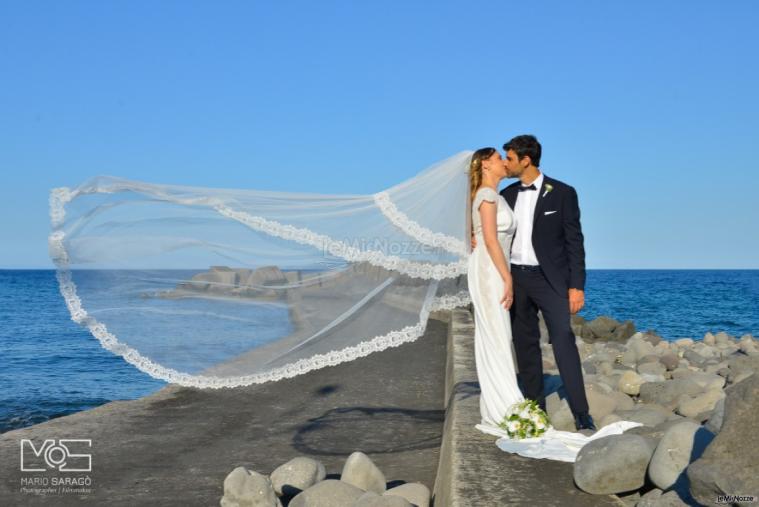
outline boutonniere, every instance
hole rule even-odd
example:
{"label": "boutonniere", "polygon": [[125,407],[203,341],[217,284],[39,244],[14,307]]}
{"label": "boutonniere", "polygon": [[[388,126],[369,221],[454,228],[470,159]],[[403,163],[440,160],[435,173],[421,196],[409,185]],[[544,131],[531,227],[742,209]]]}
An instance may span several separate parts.
{"label": "boutonniere", "polygon": [[543,195],[542,196],[543,198],[549,193],[553,190],[553,186],[550,184],[546,184],[545,187],[545,191]]}

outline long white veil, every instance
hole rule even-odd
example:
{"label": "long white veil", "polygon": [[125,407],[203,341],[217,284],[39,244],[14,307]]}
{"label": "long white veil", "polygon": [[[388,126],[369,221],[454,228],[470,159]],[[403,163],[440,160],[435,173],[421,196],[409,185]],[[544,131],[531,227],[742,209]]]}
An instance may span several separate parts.
{"label": "long white veil", "polygon": [[429,167],[408,180],[374,195],[329,195],[160,185],[109,177],[97,177],[77,187],[52,189],[50,199],[52,232],[49,238],[50,254],[57,267],[57,279],[73,320],[89,329],[104,347],[150,375],[173,383],[204,388],[233,387],[281,379],[347,361],[422,337],[431,311],[469,304],[466,280],[470,222],[468,168],[472,152],[462,152]]}

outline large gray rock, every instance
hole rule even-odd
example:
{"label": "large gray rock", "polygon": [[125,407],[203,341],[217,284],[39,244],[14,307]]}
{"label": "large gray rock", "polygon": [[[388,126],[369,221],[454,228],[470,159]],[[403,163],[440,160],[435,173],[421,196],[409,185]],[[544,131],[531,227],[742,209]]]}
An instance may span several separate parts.
{"label": "large gray rock", "polygon": [[270,476],[272,484],[276,492],[280,496],[284,494],[292,495],[300,492],[325,479],[326,475],[326,470],[323,464],[316,460],[306,457],[296,457],[274,470]]}
{"label": "large gray rock", "polygon": [[677,368],[679,363],[679,358],[676,354],[669,352],[662,354],[659,360],[665,367],[669,372]]}
{"label": "large gray rock", "polygon": [[382,496],[399,496],[406,499],[409,502],[417,507],[429,507],[431,496],[431,492],[424,484],[418,483],[407,483],[387,490]]}
{"label": "large gray rock", "polygon": [[624,433],[629,434],[637,434],[652,439],[658,446],[658,443],[663,437],[666,432],[672,427],[688,419],[682,417],[678,419],[665,421],[655,426],[640,426],[629,429]]}
{"label": "large gray rock", "polygon": [[624,342],[636,333],[634,325],[631,321],[621,323],[609,317],[602,316],[586,323],[578,329],[583,340],[590,343],[598,340]]}
{"label": "large gray rock", "polygon": [[[690,506],[695,505],[692,501],[684,501],[680,496],[677,491],[672,490],[662,494],[653,505],[656,507],[686,507]],[[690,500],[689,496],[687,500]]]}
{"label": "large gray rock", "polygon": [[640,400],[646,403],[655,403],[666,407],[671,410],[675,409],[681,396],[685,394],[692,396],[700,394],[703,390],[701,386],[687,378],[680,378],[661,382],[651,382],[645,383],[640,386]]}
{"label": "large gray rock", "polygon": [[612,413],[605,416],[597,422],[597,427],[601,428],[619,421],[622,421],[622,418],[616,414]]}
{"label": "large gray rock", "polygon": [[666,490],[673,486],[681,477],[687,466],[693,461],[699,457],[713,437],[711,433],[704,429],[700,425],[690,421],[682,421],[670,427],[663,435],[652,457],[648,470],[648,474],[652,482],[661,489]]}
{"label": "large gray rock", "polygon": [[644,335],[641,333],[635,333],[627,342],[627,346],[629,350],[635,353],[636,357],[636,361],[640,361],[643,358],[649,355],[653,355],[655,352],[654,346],[648,341],[644,339]]}
{"label": "large gray rock", "polygon": [[715,434],[719,433],[721,429],[724,420],[725,398],[721,398],[716,404],[713,411],[705,425],[706,429]]}
{"label": "large gray rock", "polygon": [[574,480],[578,487],[584,491],[594,494],[613,494],[638,489],[644,485],[647,468],[654,450],[649,440],[641,436],[635,435],[622,434],[605,437],[591,441],[581,448],[574,464]]}
{"label": "large gray rock", "polygon": [[630,410],[634,408],[635,404],[631,397],[626,394],[622,393],[618,391],[614,391],[608,394],[615,400],[615,410]]}
{"label": "large gray rock", "polygon": [[724,422],[719,433],[707,448],[702,457],[690,465],[687,470],[692,495],[701,503],[707,505],[715,505],[718,495],[759,495],[759,420],[755,411],[759,405],[759,376],[755,375],[729,388],[725,404]]}
{"label": "large gray rock", "polygon": [[639,364],[637,368],[638,373],[642,375],[648,374],[649,375],[661,376],[668,370],[661,362],[657,361],[658,362],[648,362]]}
{"label": "large gray rock", "polygon": [[366,454],[359,452],[354,452],[348,457],[342,471],[340,480],[344,482],[355,486],[365,491],[372,491],[380,495],[386,491],[386,480],[384,475]]}
{"label": "large gray rock", "polygon": [[589,407],[589,411],[594,420],[600,420],[607,415],[611,414],[615,410],[617,403],[615,398],[611,396],[609,392],[603,387],[607,387],[596,383],[589,383],[584,386]]}
{"label": "large gray rock", "polygon": [[654,331],[650,330],[642,333],[643,339],[649,342],[653,345],[656,346],[662,343],[668,346],[668,343],[663,341],[661,337]]}
{"label": "large gray rock", "polygon": [[[728,360],[730,370],[733,372],[731,376],[734,378],[740,375],[745,376],[746,373],[751,373],[759,371],[759,358],[755,357],[747,356],[743,354],[733,354]],[[731,382],[737,383],[738,380],[731,379]]]}
{"label": "large gray rock", "polygon": [[612,334],[615,328],[619,326],[621,323],[612,318],[607,316],[599,316],[598,318],[586,323],[594,338],[608,339]]}
{"label": "large gray rock", "polygon": [[661,406],[640,404],[631,410],[624,410],[615,412],[624,420],[629,421],[638,422],[646,426],[654,427],[666,421],[670,415],[668,411]]}
{"label": "large gray rock", "polygon": [[567,400],[560,398],[557,392],[553,392],[546,397],[546,411],[549,417],[552,426],[558,430],[569,431],[575,431],[574,418],[568,404]]}
{"label": "large gray rock", "polygon": [[640,393],[641,387],[645,382],[643,378],[639,374],[634,371],[628,370],[623,373],[618,382],[618,389],[624,393],[630,395],[637,395]]}
{"label": "large gray rock", "polygon": [[705,391],[713,389],[722,389],[725,385],[726,379],[720,375],[702,372],[695,372],[687,378],[689,380],[697,384]]}
{"label": "large gray rock", "polygon": [[705,393],[692,397],[683,394],[678,403],[677,412],[682,415],[697,420],[705,420],[710,412],[714,409],[717,402],[726,396],[721,389],[711,389]]}
{"label": "large gray rock", "polygon": [[687,360],[690,364],[699,368],[703,368],[705,366],[706,358],[694,350],[689,348],[684,350],[682,357]]}
{"label": "large gray rock", "polygon": [[316,484],[300,493],[291,500],[288,507],[352,507],[355,503],[366,491],[339,480],[327,479]]}
{"label": "large gray rock", "polygon": [[276,494],[269,478],[254,471],[249,471],[242,467],[236,467],[225,479],[223,485],[224,496],[220,500],[221,507],[281,507],[281,503]]}
{"label": "large gray rock", "polygon": [[636,333],[636,329],[634,323],[629,320],[622,323],[614,329],[613,334],[611,339],[615,341],[623,342],[627,340],[631,337]]}
{"label": "large gray rock", "polygon": [[662,490],[655,488],[644,494],[635,505],[635,507],[657,507],[657,503],[662,495]]}
{"label": "large gray rock", "polygon": [[378,495],[377,493],[369,491],[363,494],[353,505],[353,507],[415,507],[404,498],[399,496],[390,496]]}

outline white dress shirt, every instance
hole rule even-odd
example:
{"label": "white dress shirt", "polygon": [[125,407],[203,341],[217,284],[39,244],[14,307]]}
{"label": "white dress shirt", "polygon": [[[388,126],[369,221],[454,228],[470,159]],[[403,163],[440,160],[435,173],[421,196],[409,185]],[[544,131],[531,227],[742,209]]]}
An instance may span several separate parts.
{"label": "white dress shirt", "polygon": [[517,227],[511,251],[511,261],[513,264],[537,266],[539,263],[532,244],[532,237],[534,214],[535,209],[544,178],[542,172],[533,182],[537,190],[531,190],[519,191],[515,204],[514,210],[517,221]]}

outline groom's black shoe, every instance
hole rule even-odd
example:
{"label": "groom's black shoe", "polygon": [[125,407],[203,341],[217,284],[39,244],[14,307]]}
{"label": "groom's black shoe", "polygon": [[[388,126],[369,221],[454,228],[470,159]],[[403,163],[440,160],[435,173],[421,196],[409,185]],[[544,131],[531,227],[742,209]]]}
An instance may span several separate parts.
{"label": "groom's black shoe", "polygon": [[597,429],[592,418],[589,413],[585,412],[586,413],[580,413],[575,415],[575,425],[577,430],[588,429],[594,431]]}

